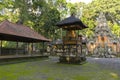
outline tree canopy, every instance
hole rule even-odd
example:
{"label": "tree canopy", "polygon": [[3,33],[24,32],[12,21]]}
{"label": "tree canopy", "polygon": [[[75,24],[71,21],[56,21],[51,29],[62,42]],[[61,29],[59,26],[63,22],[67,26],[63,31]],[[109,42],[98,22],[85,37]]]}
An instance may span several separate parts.
{"label": "tree canopy", "polygon": [[61,38],[61,30],[56,27],[55,24],[61,20],[65,18],[73,13],[85,23],[89,28],[85,29],[86,30],[79,31],[79,34],[82,34],[88,37],[90,37],[92,36],[94,31],[94,27],[96,27],[96,20],[100,12],[104,12],[108,21],[109,26],[114,34],[118,36],[119,38],[120,34],[120,9],[120,0],[94,0],[90,3],[86,4],[82,2],[76,3],[70,3],[65,1],[67,0],[1,0],[0,3],[0,21],[7,19],[13,22],[16,22],[21,20],[23,24],[28,26],[32,28],[41,34],[48,38],[54,39]]}

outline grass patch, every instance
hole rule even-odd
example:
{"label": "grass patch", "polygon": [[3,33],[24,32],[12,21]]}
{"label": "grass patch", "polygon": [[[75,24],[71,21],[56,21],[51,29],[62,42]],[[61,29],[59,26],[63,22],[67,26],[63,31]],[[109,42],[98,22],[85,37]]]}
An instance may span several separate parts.
{"label": "grass patch", "polygon": [[6,65],[0,65],[0,80],[120,80],[119,75],[119,74],[112,70],[106,69],[102,69],[102,68],[98,66],[100,65],[94,64],[88,63],[88,62],[82,65],[63,64],[59,64],[56,62],[50,60],[42,59],[43,60],[36,59],[38,60],[33,59],[32,61],[28,62],[19,63]]}

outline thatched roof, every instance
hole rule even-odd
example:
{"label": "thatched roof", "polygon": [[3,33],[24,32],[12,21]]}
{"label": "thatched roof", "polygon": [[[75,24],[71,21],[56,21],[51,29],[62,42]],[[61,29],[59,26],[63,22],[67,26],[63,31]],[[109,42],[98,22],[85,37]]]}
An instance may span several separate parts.
{"label": "thatched roof", "polygon": [[80,30],[88,27],[84,24],[83,23],[80,19],[77,18],[73,15],[69,17],[64,19],[64,20],[61,21],[56,24],[57,26],[64,29],[67,29]]}
{"label": "thatched roof", "polygon": [[1,22],[0,27],[0,40],[12,41],[25,42],[39,42],[44,41],[42,42],[50,41],[50,40],[39,34],[30,28],[21,24],[17,24],[7,21],[9,20],[4,20],[6,21]]}

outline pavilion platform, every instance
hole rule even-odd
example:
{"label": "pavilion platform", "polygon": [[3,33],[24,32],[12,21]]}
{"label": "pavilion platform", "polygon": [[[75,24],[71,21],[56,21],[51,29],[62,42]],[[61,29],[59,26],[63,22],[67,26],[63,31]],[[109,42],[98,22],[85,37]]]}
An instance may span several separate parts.
{"label": "pavilion platform", "polygon": [[[2,62],[17,61],[25,61],[29,59],[40,58],[45,58],[49,57],[47,56],[42,53],[44,51],[40,52],[38,52],[42,54],[38,54],[34,53],[33,46],[34,48],[33,43],[41,43],[42,41],[43,45],[43,50],[44,48],[44,42],[48,42],[51,40],[49,39],[48,39],[40,34],[29,27],[22,24],[14,23],[11,22],[7,20],[4,20],[4,21],[0,23],[0,65]],[[16,42],[16,48],[5,48],[3,45],[3,41],[11,41]],[[21,42],[26,43],[26,47],[22,47],[22,49],[20,48],[18,43]]]}
{"label": "pavilion platform", "polygon": [[31,59],[41,59],[48,58],[48,55],[11,55],[7,56],[0,56],[0,64],[4,64],[4,63],[13,61],[18,62],[29,61]]}

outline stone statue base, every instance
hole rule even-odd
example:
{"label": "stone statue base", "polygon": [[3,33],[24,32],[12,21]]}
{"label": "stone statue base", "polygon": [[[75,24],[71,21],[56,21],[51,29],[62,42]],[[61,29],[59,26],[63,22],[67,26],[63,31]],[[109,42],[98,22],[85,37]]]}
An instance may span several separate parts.
{"label": "stone statue base", "polygon": [[86,57],[82,57],[70,56],[59,56],[59,62],[62,63],[75,64],[79,64],[86,61]]}

